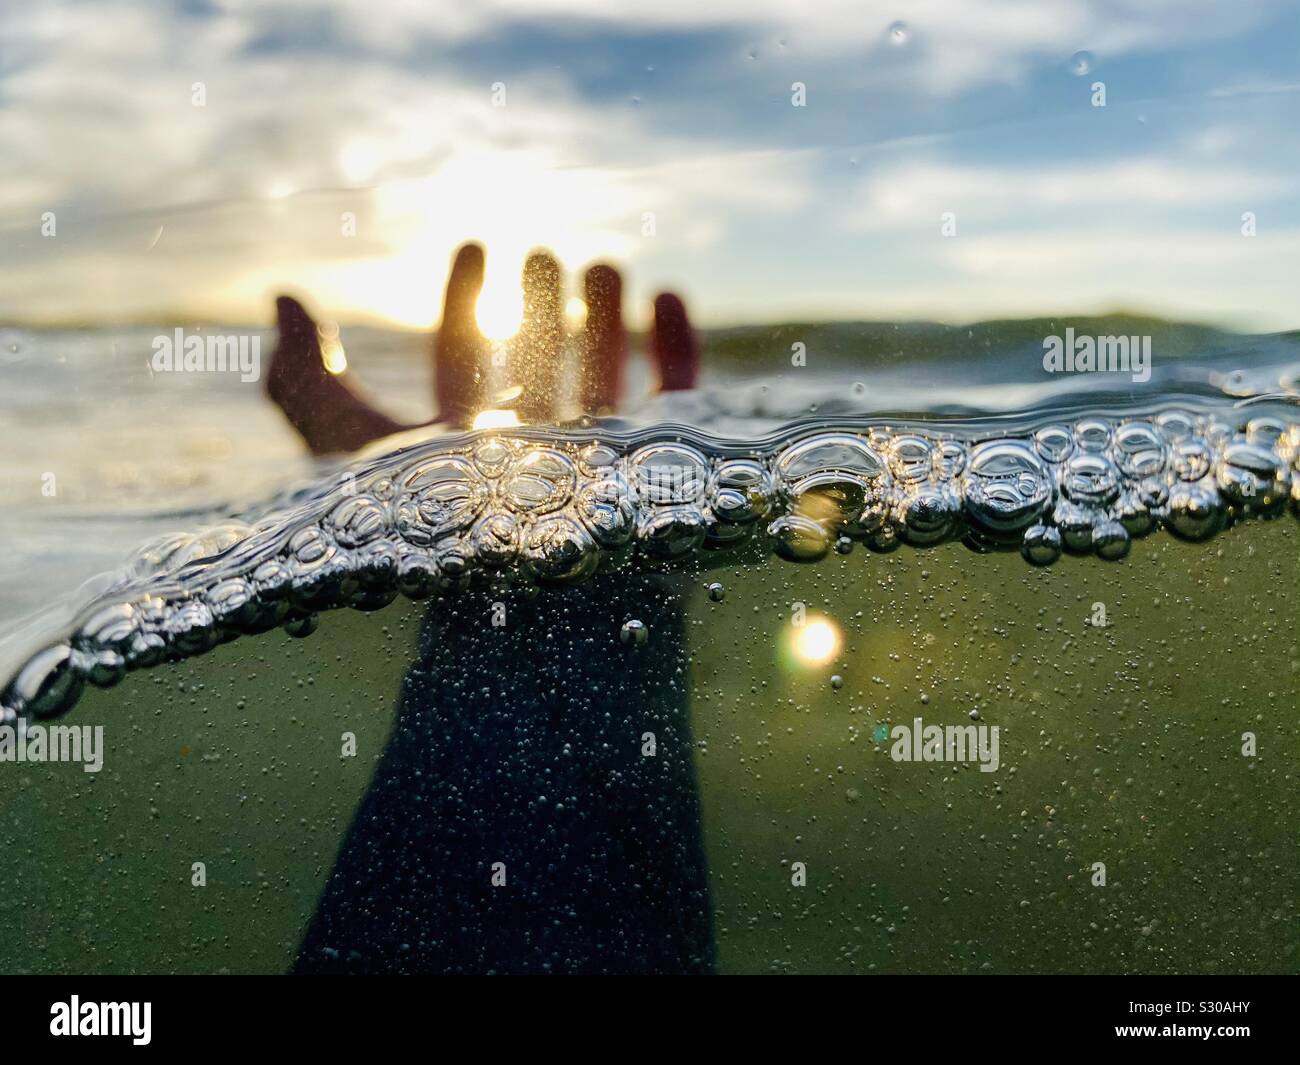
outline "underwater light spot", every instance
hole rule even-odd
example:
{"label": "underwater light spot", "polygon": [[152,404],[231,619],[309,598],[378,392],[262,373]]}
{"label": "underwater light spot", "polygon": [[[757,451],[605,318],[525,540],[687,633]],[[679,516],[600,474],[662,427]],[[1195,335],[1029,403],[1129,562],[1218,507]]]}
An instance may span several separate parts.
{"label": "underwater light spot", "polygon": [[796,631],[794,639],[794,648],[796,655],[801,662],[811,665],[823,665],[832,660],[838,653],[841,642],[839,630],[828,620],[819,618],[808,622]]}

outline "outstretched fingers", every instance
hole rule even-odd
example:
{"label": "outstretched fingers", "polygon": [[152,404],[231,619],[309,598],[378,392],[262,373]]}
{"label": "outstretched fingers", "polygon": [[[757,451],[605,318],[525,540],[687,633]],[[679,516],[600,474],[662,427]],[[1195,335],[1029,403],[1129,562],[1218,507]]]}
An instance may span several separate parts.
{"label": "outstretched fingers", "polygon": [[649,339],[649,354],[658,372],[662,391],[688,390],[695,387],[700,367],[700,349],[697,335],[689,320],[684,303],[675,293],[662,293],[654,300],[654,317]]}
{"label": "outstretched fingers", "polygon": [[581,403],[583,411],[589,414],[607,413],[615,409],[621,396],[623,368],[627,353],[627,336],[622,315],[622,279],[618,271],[609,265],[597,264],[587,270],[584,283],[584,298],[587,309],[580,348],[582,362],[580,377]]}
{"label": "outstretched fingers", "polygon": [[511,356],[513,379],[524,388],[519,404],[519,414],[525,422],[533,424],[553,421],[558,402],[560,360],[564,349],[565,331],[561,285],[562,275],[558,261],[547,251],[538,251],[527,256],[523,276],[524,316],[521,328],[514,340]]}
{"label": "outstretched fingers", "polygon": [[433,347],[435,401],[438,420],[460,426],[469,425],[480,404],[482,362],[484,342],[476,321],[476,305],[483,285],[485,264],[484,250],[478,243],[468,243],[457,249],[446,287],[442,318]]}

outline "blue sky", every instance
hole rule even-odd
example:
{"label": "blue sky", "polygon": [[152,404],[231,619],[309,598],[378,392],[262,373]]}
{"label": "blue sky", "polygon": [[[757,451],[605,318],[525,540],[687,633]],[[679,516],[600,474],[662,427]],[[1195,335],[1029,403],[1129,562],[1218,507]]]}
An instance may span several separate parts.
{"label": "blue sky", "polygon": [[[98,0],[6,6],[0,25],[0,319],[106,319],[182,313],[244,321],[265,320],[274,292],[294,288],[336,319],[432,323],[450,252],[461,239],[482,238],[489,250],[489,291],[506,300],[527,249],[549,244],[574,271],[595,257],[626,265],[633,321],[657,288],[683,290],[699,320],[713,324],[806,317],[971,319],[1126,308],[1261,330],[1294,327],[1300,220],[1294,186],[1300,155],[1300,14],[1294,3],[1203,0],[902,0],[894,3],[668,0],[651,4],[572,0],[298,0],[290,2]],[[805,86],[805,107],[791,106],[796,82]],[[1098,81],[1107,106],[1093,106]]]}

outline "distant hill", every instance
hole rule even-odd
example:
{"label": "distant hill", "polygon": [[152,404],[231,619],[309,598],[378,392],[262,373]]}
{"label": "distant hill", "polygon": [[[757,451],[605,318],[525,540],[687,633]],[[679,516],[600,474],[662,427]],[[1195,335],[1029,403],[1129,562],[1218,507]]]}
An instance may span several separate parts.
{"label": "distant hill", "polygon": [[807,322],[760,326],[747,326],[702,331],[701,340],[707,359],[711,364],[747,363],[779,357],[788,360],[795,342],[805,344],[809,358],[816,358],[819,364],[849,362],[862,366],[885,366],[892,362],[913,364],[919,360],[977,358],[986,352],[1004,355],[1028,348],[1041,354],[1044,337],[1063,334],[1071,326],[1077,335],[1149,335],[1162,358],[1204,353],[1241,343],[1241,335],[1208,326],[1124,313],[1110,315],[998,320],[959,325],[924,322]]}
{"label": "distant hill", "polygon": [[[1006,356],[1034,354],[1041,358],[1044,338],[1073,327],[1077,336],[1152,336],[1152,345],[1162,360],[1240,349],[1251,341],[1250,336],[1201,324],[1173,321],[1146,315],[1120,312],[1111,314],[992,320],[956,325],[924,321],[900,322],[865,321],[795,322],[700,329],[701,344],[708,365],[732,368],[788,365],[794,343],[804,343],[809,360],[822,367],[888,368],[891,364],[912,365],[929,360],[976,361],[987,355]],[[273,323],[219,323],[199,318],[124,322],[0,323],[0,328],[20,331],[157,329],[166,333],[176,327],[206,331],[272,329]],[[412,338],[423,331],[356,321],[342,328],[356,340],[366,335]],[[1300,344],[1300,330],[1271,335],[1271,341]],[[633,334],[633,344],[642,346],[645,334]]]}

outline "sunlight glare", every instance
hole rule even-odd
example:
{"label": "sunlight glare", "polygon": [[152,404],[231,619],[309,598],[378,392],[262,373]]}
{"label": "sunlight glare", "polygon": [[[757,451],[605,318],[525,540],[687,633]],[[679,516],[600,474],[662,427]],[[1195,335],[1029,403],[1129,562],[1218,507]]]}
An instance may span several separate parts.
{"label": "sunlight glare", "polygon": [[499,342],[511,338],[519,330],[523,317],[522,292],[517,281],[503,283],[490,277],[477,301],[475,312],[479,331],[490,340]]}
{"label": "sunlight glare", "polygon": [[487,409],[476,415],[472,424],[472,429],[495,429],[516,427],[520,425],[518,415],[513,410]]}
{"label": "sunlight glare", "polygon": [[803,663],[810,665],[824,665],[834,659],[839,650],[841,641],[837,628],[826,618],[809,619],[794,635],[794,648],[797,658]]}
{"label": "sunlight glare", "polygon": [[348,367],[345,351],[339,337],[339,327],[333,323],[319,325],[317,332],[321,347],[322,361],[327,372],[333,375],[338,375],[344,373]]}

